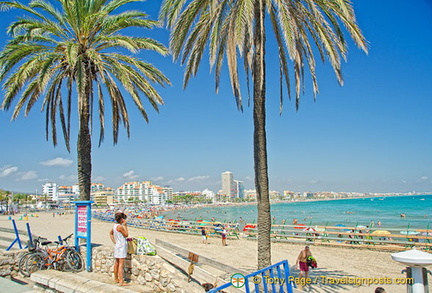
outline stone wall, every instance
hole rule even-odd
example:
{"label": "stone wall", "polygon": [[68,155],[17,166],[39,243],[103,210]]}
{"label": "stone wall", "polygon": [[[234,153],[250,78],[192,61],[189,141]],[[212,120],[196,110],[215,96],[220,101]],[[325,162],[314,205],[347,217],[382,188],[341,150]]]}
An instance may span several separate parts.
{"label": "stone wall", "polygon": [[[141,285],[149,292],[160,292],[187,293],[195,291],[191,289],[186,279],[188,278],[158,256],[136,255],[129,255],[125,262],[125,278]],[[113,272],[114,259],[113,254],[113,248],[101,246],[93,248],[92,261],[92,270],[96,273],[103,273],[112,276]],[[29,251],[21,250],[8,251],[0,250],[0,277],[14,277],[18,275],[18,263],[20,256]],[[85,261],[85,247],[82,247],[81,252]]]}
{"label": "stone wall", "polygon": [[[125,261],[125,278],[155,291],[152,292],[170,292],[187,293],[191,291],[187,289],[188,285],[187,281],[187,277],[179,272],[171,265],[158,256],[138,255],[129,255],[129,253]],[[114,260],[112,248],[102,246],[93,248],[92,263],[94,273],[95,272],[108,274],[112,277],[113,271]]]}
{"label": "stone wall", "polygon": [[21,255],[28,252],[27,250],[18,250],[10,251],[0,250],[0,277],[14,277],[18,275],[18,261]]}

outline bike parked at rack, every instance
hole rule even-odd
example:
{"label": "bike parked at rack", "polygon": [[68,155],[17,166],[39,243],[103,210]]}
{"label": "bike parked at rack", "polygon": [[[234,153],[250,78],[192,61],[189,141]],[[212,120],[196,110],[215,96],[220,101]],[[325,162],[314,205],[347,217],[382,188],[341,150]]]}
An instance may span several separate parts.
{"label": "bike parked at rack", "polygon": [[[68,240],[72,237],[73,233],[67,237],[53,242],[58,245],[54,249],[47,245],[54,243],[50,241],[46,241],[40,242],[39,237],[38,239],[36,247],[33,251],[25,255],[26,259],[19,262],[25,262],[25,269],[21,269],[24,276],[30,276],[33,272],[44,269],[54,269],[64,271],[81,271],[84,267],[84,262],[79,252],[73,247],[68,244]],[[38,248],[41,244],[44,248]]]}

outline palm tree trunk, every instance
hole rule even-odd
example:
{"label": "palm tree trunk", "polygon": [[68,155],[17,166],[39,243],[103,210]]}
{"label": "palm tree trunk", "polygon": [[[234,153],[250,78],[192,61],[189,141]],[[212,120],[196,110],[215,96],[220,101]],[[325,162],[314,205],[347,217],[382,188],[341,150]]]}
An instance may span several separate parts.
{"label": "palm tree trunk", "polygon": [[91,178],[92,165],[91,164],[91,145],[90,122],[90,93],[89,86],[86,86],[86,90],[84,95],[79,98],[81,103],[80,108],[80,125],[78,137],[77,150],[78,172],[78,176],[80,195],[80,200],[90,200]]}
{"label": "palm tree trunk", "polygon": [[255,30],[254,37],[255,53],[253,63],[254,104],[253,109],[254,131],[254,160],[255,178],[258,206],[258,270],[271,265],[271,244],[270,240],[271,222],[269,195],[268,168],[267,161],[266,136],[266,131],[265,88],[265,33],[264,27],[265,13],[265,7],[264,0],[260,0],[255,9]]}

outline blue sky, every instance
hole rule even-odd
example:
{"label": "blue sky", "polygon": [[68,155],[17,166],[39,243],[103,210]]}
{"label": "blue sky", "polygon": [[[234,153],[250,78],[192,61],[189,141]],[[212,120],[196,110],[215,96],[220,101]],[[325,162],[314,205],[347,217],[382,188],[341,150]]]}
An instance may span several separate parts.
{"label": "blue sky", "polygon": [[[267,117],[268,151],[270,186],[272,190],[385,192],[432,191],[432,31],[432,2],[428,0],[407,1],[399,0],[363,0],[354,2],[358,21],[370,45],[369,54],[364,54],[351,43],[347,63],[343,64],[344,86],[340,88],[328,63],[318,66],[319,95],[314,103],[310,82],[301,98],[300,110],[296,112],[294,103],[286,99],[283,114],[279,115],[279,93],[277,60],[269,57],[267,73]],[[176,190],[201,190],[208,188],[216,192],[220,189],[220,174],[225,171],[233,171],[235,179],[244,181],[247,189],[254,188],[253,173],[252,120],[251,109],[246,106],[243,113],[237,111],[228,78],[223,76],[219,94],[214,93],[214,76],[210,74],[207,59],[203,60],[197,77],[191,80],[186,90],[182,90],[183,68],[169,57],[162,57],[142,51],[139,57],[153,63],[169,77],[173,85],[159,90],[166,103],[157,114],[147,105],[151,123],[145,123],[136,110],[130,106],[131,136],[128,140],[122,128],[118,145],[112,146],[111,125],[107,124],[105,141],[99,149],[97,145],[98,132],[93,141],[93,181],[116,188],[126,181],[151,180],[158,185],[169,185]],[[62,186],[77,183],[76,160],[76,130],[72,142],[72,152],[68,153],[61,139],[55,148],[51,141],[45,141],[45,115],[35,106],[28,117],[22,116],[10,123],[11,111],[0,113],[0,188],[13,191],[40,192],[42,183],[53,180]],[[17,14],[16,10],[0,15],[0,45],[5,44],[5,29]],[[150,0],[140,4],[140,8],[156,18],[160,1]],[[147,33],[167,45],[168,34],[164,29],[158,29]],[[269,39],[268,52],[272,50],[273,42]]]}

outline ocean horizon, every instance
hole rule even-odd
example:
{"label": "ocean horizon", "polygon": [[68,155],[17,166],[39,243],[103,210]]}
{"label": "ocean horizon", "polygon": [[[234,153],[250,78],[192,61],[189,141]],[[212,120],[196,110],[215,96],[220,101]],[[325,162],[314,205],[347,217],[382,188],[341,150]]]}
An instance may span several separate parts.
{"label": "ocean horizon", "polygon": [[[272,224],[292,224],[294,219],[299,223],[309,226],[333,226],[338,225],[353,226],[376,226],[380,222],[382,228],[427,229],[432,229],[432,195],[410,195],[406,196],[395,196],[364,198],[320,200],[281,202],[271,204]],[[167,211],[162,214],[167,218],[180,218],[186,220],[209,220],[213,218],[217,221],[226,222],[239,222],[240,216],[246,223],[256,223],[257,217],[257,208],[255,203],[248,205],[226,205],[203,207],[195,207],[181,210]],[[406,215],[401,218],[401,214]]]}

